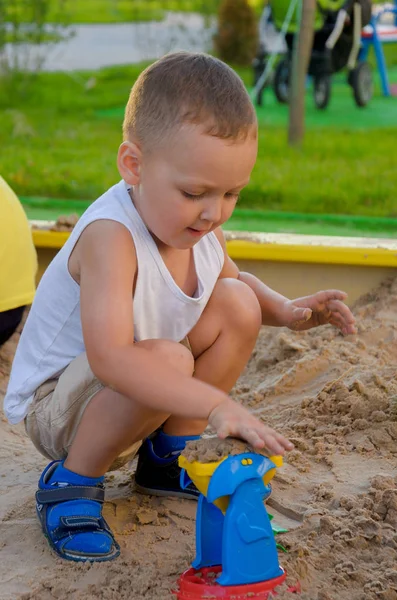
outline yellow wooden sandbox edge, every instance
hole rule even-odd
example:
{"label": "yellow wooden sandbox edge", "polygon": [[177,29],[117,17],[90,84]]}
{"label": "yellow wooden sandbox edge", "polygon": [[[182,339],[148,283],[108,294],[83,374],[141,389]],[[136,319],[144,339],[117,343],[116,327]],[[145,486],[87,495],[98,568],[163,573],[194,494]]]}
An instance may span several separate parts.
{"label": "yellow wooden sandbox edge", "polygon": [[[366,238],[335,238],[320,236],[276,234],[264,234],[232,232],[225,232],[227,240],[227,249],[231,259],[243,260],[308,263],[342,265],[359,265],[385,267],[397,267],[397,240]],[[60,249],[69,237],[70,232],[60,232],[41,229],[32,229],[33,240],[36,248],[43,248]]]}
{"label": "yellow wooden sandbox edge", "polygon": [[384,247],[369,247],[333,246],[306,244],[280,244],[276,242],[264,244],[246,241],[232,240],[227,243],[228,254],[232,259],[283,262],[290,262],[320,264],[337,265],[375,266],[382,267],[397,267],[397,249]]}

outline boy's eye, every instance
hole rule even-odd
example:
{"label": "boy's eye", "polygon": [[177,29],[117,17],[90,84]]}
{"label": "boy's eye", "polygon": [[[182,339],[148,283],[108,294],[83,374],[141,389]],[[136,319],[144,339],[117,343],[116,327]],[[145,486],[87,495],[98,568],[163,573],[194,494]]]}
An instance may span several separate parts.
{"label": "boy's eye", "polygon": [[[196,200],[200,199],[200,198],[204,197],[205,193],[199,194],[192,194],[185,191],[182,191],[183,196],[189,199]],[[225,197],[229,199],[234,199],[237,201],[239,198],[240,193],[235,193],[229,192],[225,194]]]}
{"label": "boy's eye", "polygon": [[182,191],[182,193],[186,198],[196,200],[201,198],[204,194],[191,194],[185,191]]}

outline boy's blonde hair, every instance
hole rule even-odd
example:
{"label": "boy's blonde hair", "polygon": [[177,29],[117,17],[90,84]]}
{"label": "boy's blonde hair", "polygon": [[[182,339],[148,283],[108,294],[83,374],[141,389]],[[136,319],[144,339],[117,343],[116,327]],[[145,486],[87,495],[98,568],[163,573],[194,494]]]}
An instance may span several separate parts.
{"label": "boy's blonde hair", "polygon": [[224,139],[235,141],[244,140],[250,135],[255,136],[257,129],[256,113],[249,96],[240,78],[228,65],[209,55],[201,53],[177,52],[165,56],[143,71],[132,88],[125,112],[123,127],[123,140],[130,140],[141,144],[144,150],[153,148],[176,132],[184,123],[202,125],[204,133]]}

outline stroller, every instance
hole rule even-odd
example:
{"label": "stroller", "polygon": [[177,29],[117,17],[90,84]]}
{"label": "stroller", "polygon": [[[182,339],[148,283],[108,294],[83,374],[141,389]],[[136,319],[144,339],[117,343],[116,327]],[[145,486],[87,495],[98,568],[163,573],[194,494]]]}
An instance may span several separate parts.
{"label": "stroller", "polygon": [[[325,109],[330,100],[332,75],[347,67],[348,71],[347,83],[351,86],[356,104],[361,107],[366,106],[373,96],[373,83],[371,70],[367,62],[358,60],[361,46],[361,30],[371,20],[371,0],[317,0],[313,45],[307,73],[313,78],[313,92],[315,105],[320,109]],[[296,4],[288,23],[287,15],[291,8],[289,0],[270,0],[270,4],[264,10],[260,24],[260,46],[259,51],[253,63],[256,103],[261,106],[263,92],[266,85],[263,75],[270,56],[283,50],[274,46],[275,35],[283,29],[286,21],[284,56],[278,63],[274,72],[273,85],[277,100],[281,103],[288,103],[294,37],[298,30],[298,16]]]}

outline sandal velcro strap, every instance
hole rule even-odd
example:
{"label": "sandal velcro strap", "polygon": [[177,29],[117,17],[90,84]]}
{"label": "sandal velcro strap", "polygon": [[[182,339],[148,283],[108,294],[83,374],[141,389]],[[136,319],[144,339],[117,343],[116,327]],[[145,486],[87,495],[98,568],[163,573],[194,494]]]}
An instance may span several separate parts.
{"label": "sandal velcro strap", "polygon": [[99,528],[103,530],[103,522],[102,518],[98,517],[88,516],[82,515],[84,516],[75,516],[61,517],[60,522],[62,526],[69,530],[72,530],[78,528],[92,529],[94,530]]}
{"label": "sandal velcro strap", "polygon": [[109,529],[104,519],[100,517],[82,516],[61,517],[59,526],[52,531],[51,535],[53,542],[58,542],[75,535],[82,533],[103,532],[105,531],[109,533]]}
{"label": "sandal velcro strap", "polygon": [[66,486],[66,487],[50,489],[41,489],[36,492],[36,500],[38,504],[49,504],[57,502],[63,502],[73,500],[91,500],[103,503],[105,495],[104,488],[97,486]]}

